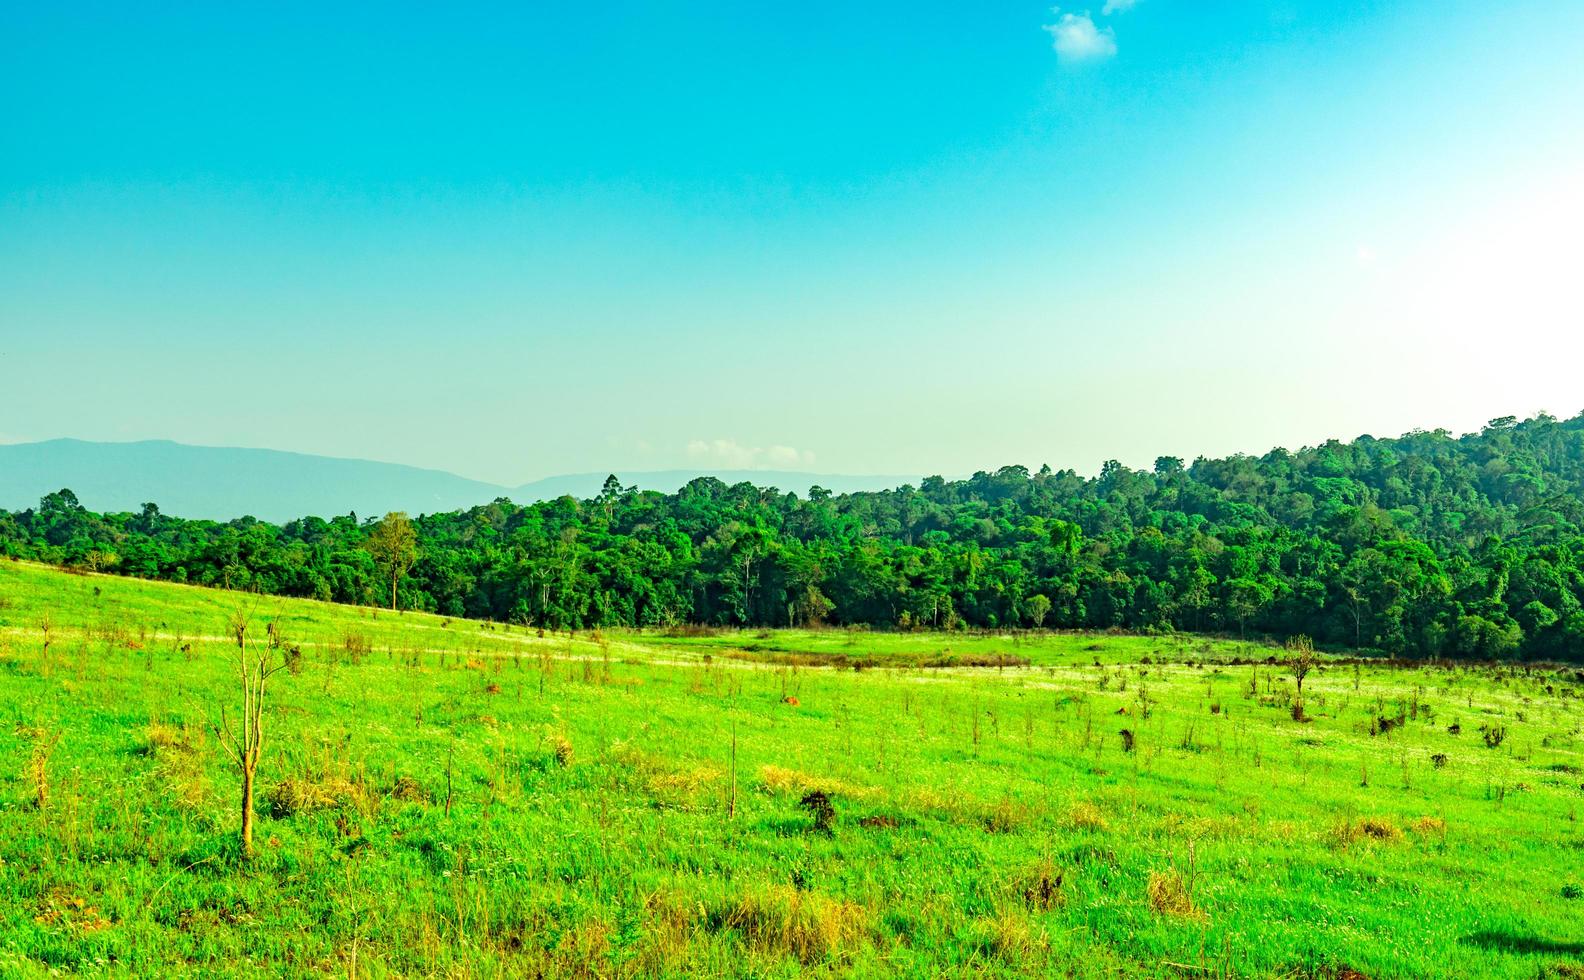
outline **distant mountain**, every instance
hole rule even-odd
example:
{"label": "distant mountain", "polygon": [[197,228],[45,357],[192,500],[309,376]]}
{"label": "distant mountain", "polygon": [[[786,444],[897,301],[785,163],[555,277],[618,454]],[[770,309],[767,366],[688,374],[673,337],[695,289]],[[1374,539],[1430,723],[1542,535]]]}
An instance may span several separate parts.
{"label": "distant mountain", "polygon": [[[247,515],[278,522],[309,515],[327,517],[355,512],[362,518],[400,509],[415,514],[463,509],[504,496],[523,504],[568,494],[584,499],[599,493],[608,472],[549,477],[513,488],[467,479],[447,472],[395,464],[269,450],[191,446],[168,441],[105,443],[62,439],[0,447],[0,509],[20,510],[35,506],[44,494],[69,487],[88,509],[101,512],[134,511],[151,500],[165,513],[184,517],[226,520]],[[729,483],[746,482],[804,493],[814,484],[838,493],[889,488],[920,481],[914,477],[863,477],[768,471],[705,471],[618,472],[623,484],[670,492],[701,475],[713,475]]]}
{"label": "distant mountain", "polygon": [[42,494],[69,487],[91,511],[134,511],[147,501],[156,502],[163,512],[185,517],[223,520],[247,515],[277,521],[308,515],[329,517],[355,511],[362,517],[400,509],[416,513],[449,510],[489,501],[505,492],[503,488],[444,472],[401,465],[258,449],[199,447],[164,441],[106,443],[61,439],[37,443],[0,446],[0,507],[15,509],[36,506]]}

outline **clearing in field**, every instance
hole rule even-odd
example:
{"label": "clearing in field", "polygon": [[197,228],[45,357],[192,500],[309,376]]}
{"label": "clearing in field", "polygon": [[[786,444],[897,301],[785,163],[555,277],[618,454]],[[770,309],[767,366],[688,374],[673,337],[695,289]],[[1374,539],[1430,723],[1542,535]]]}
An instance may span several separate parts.
{"label": "clearing in field", "polygon": [[[1172,637],[898,634],[816,631],[551,634],[479,622],[261,597],[0,563],[0,976],[86,973],[389,976],[910,975],[1567,977],[1584,973],[1584,676],[1574,668],[1414,666],[1320,656],[1305,674],[1307,650]],[[275,671],[261,695],[251,858],[240,843],[240,766],[229,750],[246,714],[237,656],[237,613],[245,651]]]}

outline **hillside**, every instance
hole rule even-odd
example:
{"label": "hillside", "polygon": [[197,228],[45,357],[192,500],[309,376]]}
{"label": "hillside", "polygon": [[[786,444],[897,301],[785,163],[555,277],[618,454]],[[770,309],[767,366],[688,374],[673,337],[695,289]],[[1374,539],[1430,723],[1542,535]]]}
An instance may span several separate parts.
{"label": "hillside", "polygon": [[956,482],[935,477],[891,491],[800,495],[703,478],[671,494],[615,486],[592,497],[519,505],[502,501],[415,520],[410,560],[394,564],[369,549],[377,523],[306,518],[281,524],[194,522],[158,512],[98,515],[67,495],[50,495],[36,508],[0,517],[0,553],[96,569],[354,603],[396,602],[401,607],[557,628],[706,624],[735,626],[864,625],[890,629],[1044,627],[1313,637],[1322,643],[1421,657],[1568,659],[1584,658],[1584,415],[1565,422],[1543,416],[1525,422],[1505,418],[1467,437],[1433,432],[1194,462],[1163,458],[1148,472],[1108,463],[1097,477],[1012,466]]}
{"label": "hillside", "polygon": [[[563,633],[0,563],[0,975],[277,976],[1086,976],[1563,977],[1584,952],[1576,813],[1584,755],[1575,672],[1420,668],[1320,659],[1298,684],[1296,653],[1232,642],[1091,635],[877,634],[847,630]],[[279,669],[265,691],[251,857],[239,844],[239,776],[222,734],[241,709],[233,619],[240,611],[248,650]]]}

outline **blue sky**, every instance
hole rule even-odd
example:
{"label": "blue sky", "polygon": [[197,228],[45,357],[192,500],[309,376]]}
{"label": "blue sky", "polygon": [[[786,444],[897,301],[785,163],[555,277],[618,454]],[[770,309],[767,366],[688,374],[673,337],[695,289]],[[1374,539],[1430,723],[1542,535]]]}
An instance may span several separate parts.
{"label": "blue sky", "polygon": [[963,473],[1013,462],[1094,469],[1107,457],[1145,466],[1158,454],[1218,454],[1425,427],[1473,428],[1494,415],[1584,410],[1584,301],[1576,285],[1584,215],[1584,5],[1573,3],[1101,3],[1055,10],[1046,4],[564,5],[22,5],[0,7],[0,442],[67,436],[265,446],[431,465],[502,483],[577,470],[768,466],[840,472]]}

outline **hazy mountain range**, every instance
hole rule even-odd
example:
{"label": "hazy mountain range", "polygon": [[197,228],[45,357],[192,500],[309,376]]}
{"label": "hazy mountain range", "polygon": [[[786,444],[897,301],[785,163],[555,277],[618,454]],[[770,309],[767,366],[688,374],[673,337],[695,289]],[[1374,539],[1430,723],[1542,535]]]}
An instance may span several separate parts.
{"label": "hazy mountain range", "polygon": [[[310,515],[326,517],[356,512],[361,518],[400,509],[415,514],[462,509],[505,496],[521,504],[569,494],[583,499],[597,495],[609,472],[554,476],[513,487],[472,480],[443,471],[396,464],[259,449],[190,446],[164,440],[117,443],[59,439],[35,443],[0,445],[0,509],[19,510],[35,506],[44,494],[69,487],[89,510],[114,512],[140,509],[144,502],[155,502],[163,512],[184,517],[224,520],[246,515],[277,522]],[[857,476],[774,471],[671,470],[615,473],[624,484],[670,492],[699,476],[713,475],[729,483],[746,482],[804,493],[814,484],[838,493],[892,488],[921,480],[916,476]]]}

